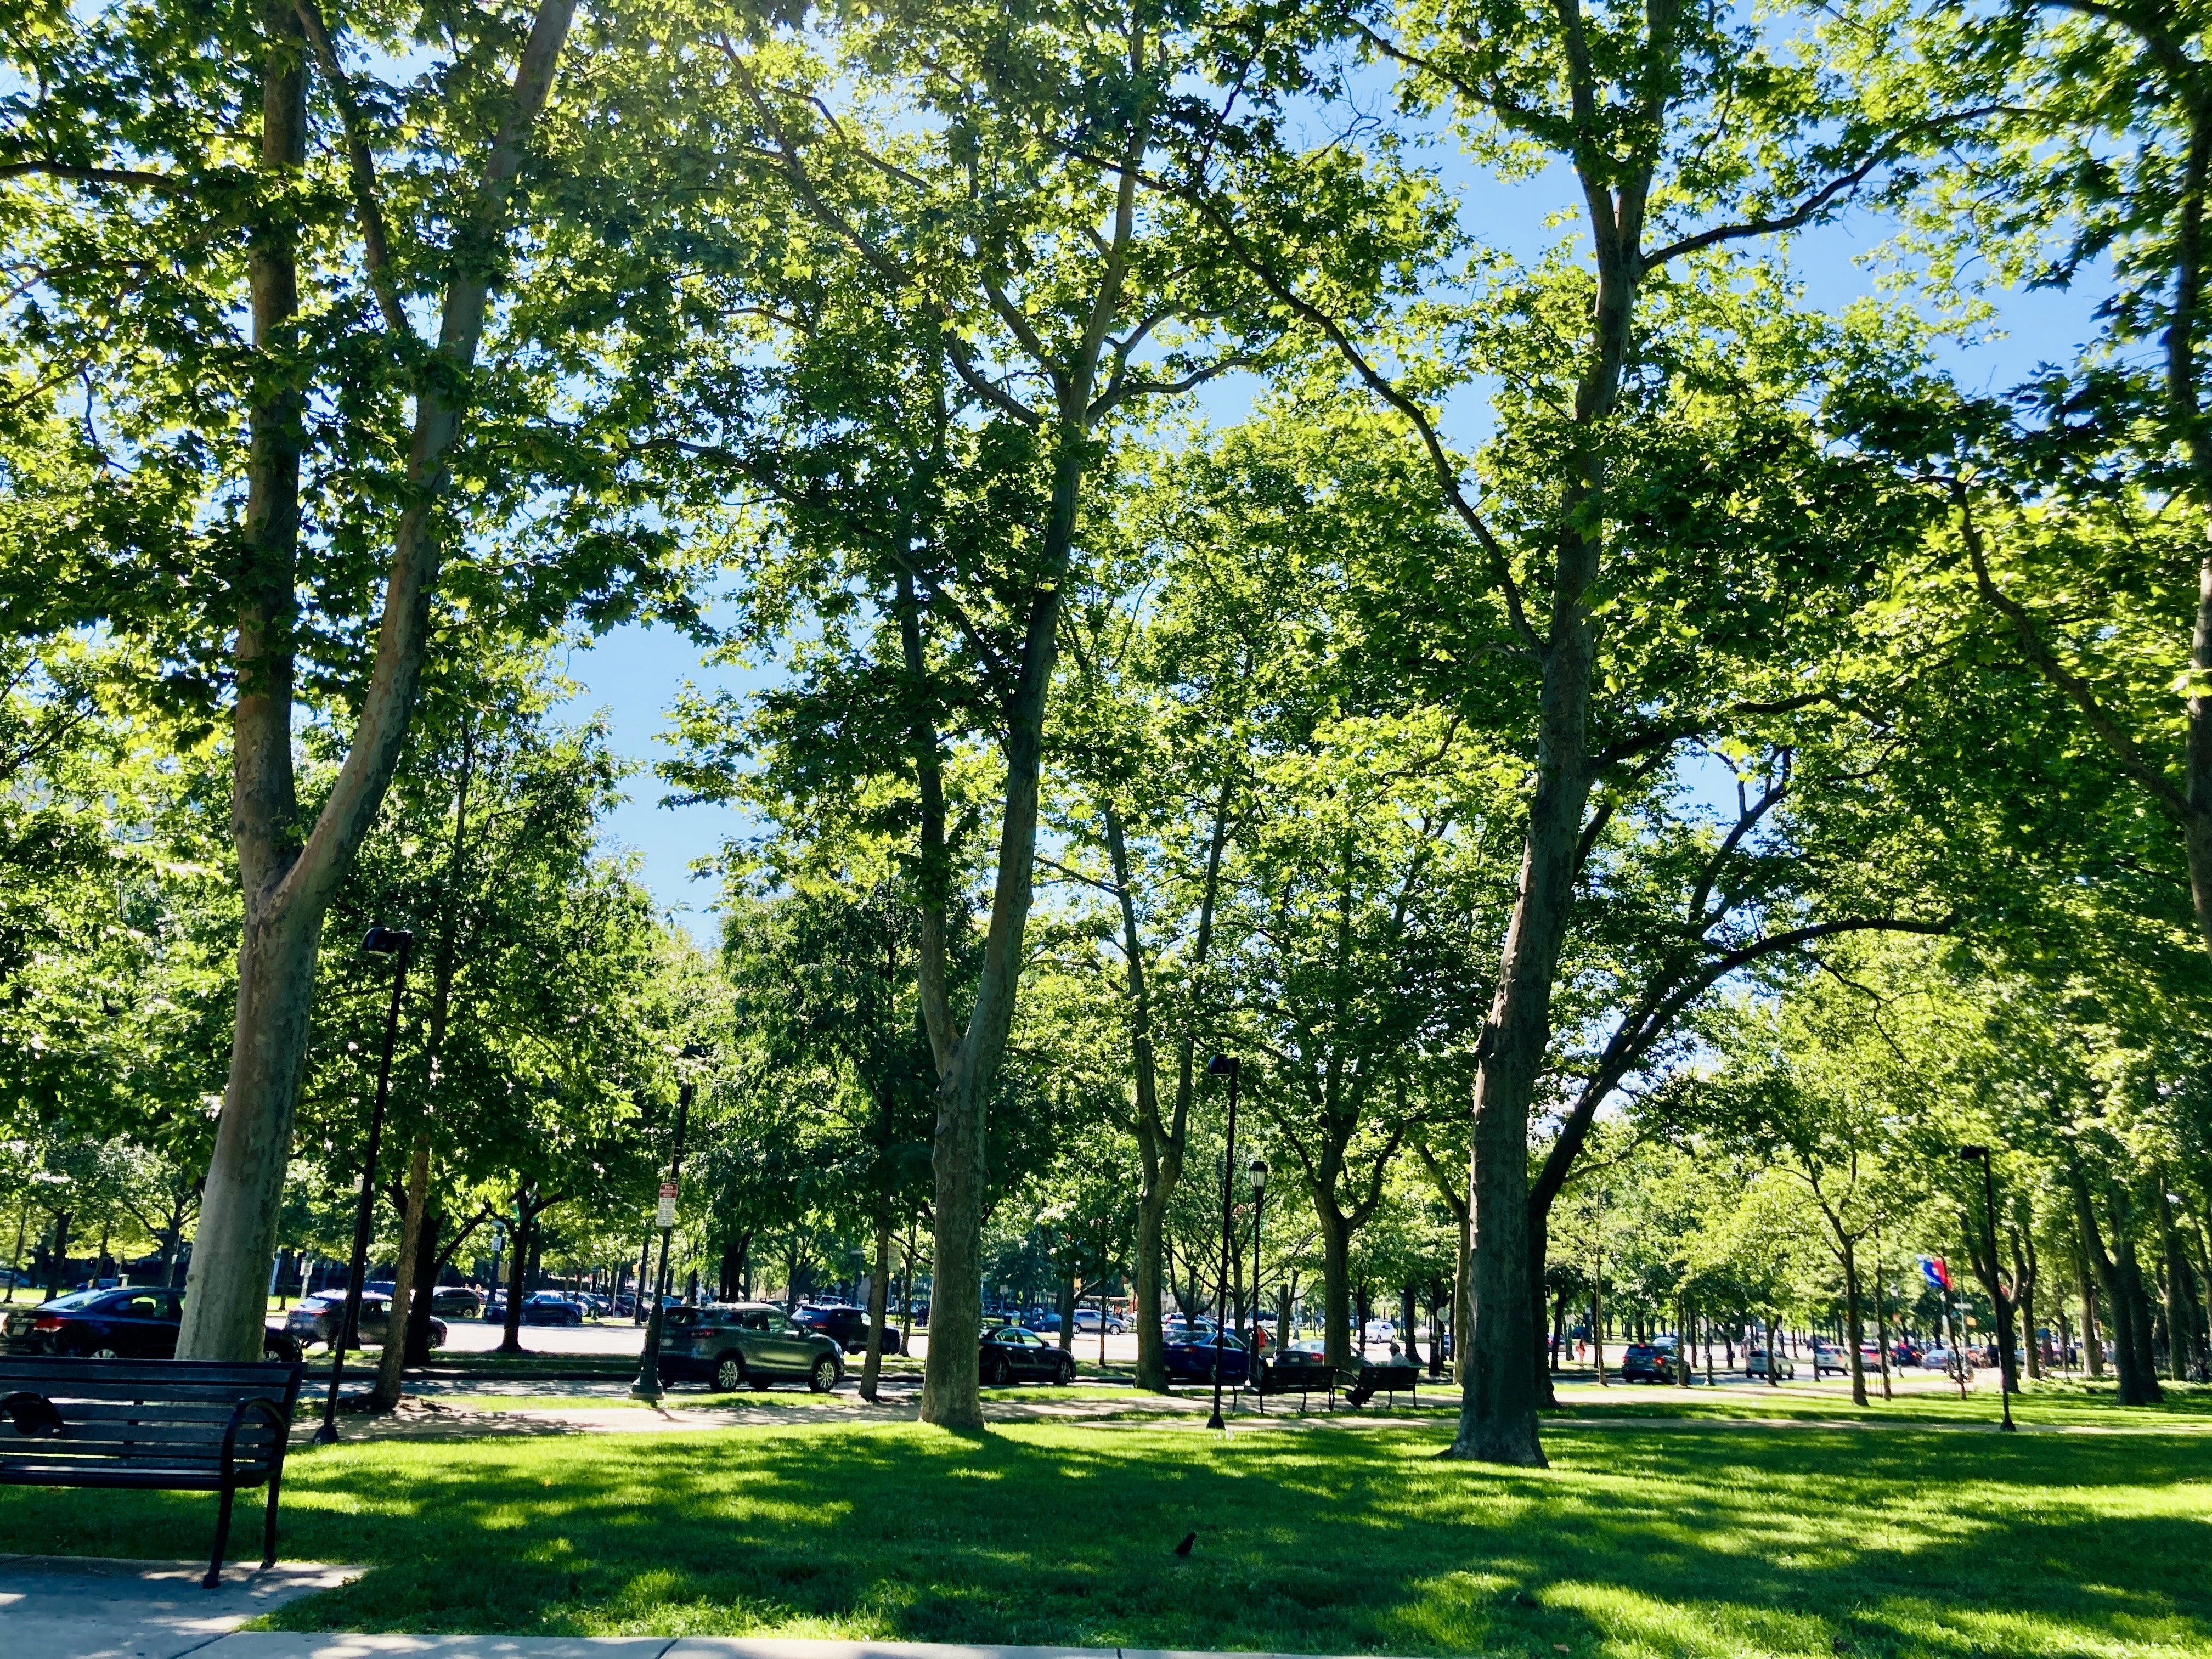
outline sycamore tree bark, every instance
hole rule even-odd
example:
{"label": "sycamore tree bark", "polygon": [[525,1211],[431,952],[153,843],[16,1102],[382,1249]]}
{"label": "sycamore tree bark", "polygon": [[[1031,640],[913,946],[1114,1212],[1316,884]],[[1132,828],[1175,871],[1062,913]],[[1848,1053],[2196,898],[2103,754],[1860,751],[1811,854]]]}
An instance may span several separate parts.
{"label": "sycamore tree bark", "polygon": [[[261,1354],[265,1291],[307,1042],[316,951],[325,914],[373,823],[404,744],[420,678],[440,558],[434,519],[462,423],[465,381],[477,356],[514,183],[568,33],[575,0],[541,0],[515,72],[507,110],[485,161],[442,302],[434,370],[420,377],[405,473],[411,495],[394,535],[368,684],[350,749],[303,843],[294,842],[295,801],[291,766],[291,605],[297,567],[298,410],[272,392],[253,405],[245,570],[236,647],[240,687],[234,715],[234,830],[245,902],[232,1060],[188,1275],[178,1357],[240,1360]],[[305,154],[305,49],[312,45],[344,113],[353,102],[319,20],[305,0],[289,14],[264,13],[269,33],[262,139],[263,169],[280,173]],[[296,264],[289,231],[258,230],[250,280],[257,349],[280,337],[296,308]],[[409,329],[386,268],[383,220],[363,143],[349,131],[357,202],[373,283],[394,333]]]}
{"label": "sycamore tree bark", "polygon": [[[1168,1390],[1163,1331],[1165,1218],[1186,1159],[1189,1115],[1194,1092],[1195,1034],[1186,1028],[1179,1041],[1172,1115],[1162,1118],[1149,978],[1121,815],[1109,803],[1102,811],[1122,927],[1135,1099],[1134,1125],[1141,1163],[1137,1206],[1135,1280],[1138,1353],[1134,1386],[1158,1393]],[[1221,867],[1227,839],[1233,783],[1225,780],[1216,799],[1190,963],[1194,973],[1204,968],[1210,952]]]}
{"label": "sycamore tree bark", "polygon": [[405,1213],[376,1382],[371,1394],[374,1408],[387,1412],[398,1405],[401,1391],[410,1315],[428,1195],[430,1141],[426,1133],[416,1135],[405,1183]]}

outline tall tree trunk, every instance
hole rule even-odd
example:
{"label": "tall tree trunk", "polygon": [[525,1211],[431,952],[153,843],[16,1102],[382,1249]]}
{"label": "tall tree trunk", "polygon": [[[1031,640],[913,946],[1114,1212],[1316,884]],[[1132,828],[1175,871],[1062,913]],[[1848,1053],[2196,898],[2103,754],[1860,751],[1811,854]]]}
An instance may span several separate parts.
{"label": "tall tree trunk", "polygon": [[[297,854],[292,744],[293,632],[299,508],[301,398],[289,376],[269,367],[259,374],[248,410],[248,498],[240,543],[233,723],[233,831],[245,904],[229,1073],[197,1230],[177,1352],[180,1357],[246,1360],[260,1358],[266,1316],[265,1283],[290,1150],[293,1110],[304,1058],[322,907],[282,904],[279,887]],[[300,20],[283,0],[264,0],[260,166],[272,203],[285,200],[278,182],[298,173],[306,151],[306,47]],[[289,346],[298,308],[295,225],[288,202],[252,227],[248,268],[252,350],[264,365]]]}
{"label": "tall tree trunk", "polygon": [[2157,1382],[2142,1367],[2136,1339],[2135,1307],[2123,1290],[2120,1271],[2106,1250],[2086,1176],[2078,1165],[2069,1164],[2068,1172],[2075,1201],[2075,1217],[2082,1252],[2103,1293],[2102,1300],[2111,1311],[2118,1404],[2139,1407],[2157,1401]]}
{"label": "tall tree trunk", "polygon": [[[1056,654],[1062,583],[1071,555],[1089,441],[1079,410],[1058,434],[1052,507],[1042,550],[1041,586],[1030,603],[1018,684],[1007,706],[1005,790],[992,908],[975,1001],[967,1026],[941,1062],[933,1156],[934,1176],[932,1334],[926,1362],[920,1419],[944,1427],[981,1428],[978,1369],[981,1321],[981,1235],[988,1195],[987,1107],[1012,1018],[1032,894],[1044,715]],[[939,1013],[928,1023],[950,1026],[941,1000]]]}
{"label": "tall tree trunk", "polygon": [[893,1223],[888,1206],[878,1215],[876,1230],[874,1263],[867,1308],[868,1335],[859,1395],[871,1404],[877,1403],[887,1314]]}
{"label": "tall tree trunk", "polygon": [[[517,1206],[518,1219],[509,1240],[509,1281],[504,1311],[502,1339],[497,1351],[503,1354],[519,1354],[524,1352],[520,1341],[521,1306],[526,1293],[530,1237],[535,1232],[535,1215],[524,1199]],[[647,1293],[651,1294],[653,1287],[647,1285]]]}
{"label": "tall tree trunk", "polygon": [[2073,1255],[2081,1322],[2083,1357],[2086,1373],[2092,1380],[2100,1380],[2105,1373],[2102,1335],[2098,1319],[2097,1294],[2086,1251],[2077,1237]]}
{"label": "tall tree trunk", "polygon": [[2169,1377],[2177,1382],[2187,1381],[2197,1346],[2197,1297],[2193,1273],[2175,1224],[2164,1171],[2155,1171],[2155,1211],[2165,1263],[2166,1304],[2169,1340]]}
{"label": "tall tree trunk", "polygon": [[1856,1240],[1847,1237],[1841,1239],[1839,1254],[1845,1279],[1846,1333],[1853,1403],[1863,1408],[1869,1405],[1861,1351],[1863,1340],[1863,1293],[1856,1256]]}
{"label": "tall tree trunk", "polygon": [[2136,1243],[2116,1194],[2112,1251],[2118,1293],[2114,1300],[2126,1306],[2128,1333],[2143,1404],[2160,1403],[2163,1398],[2154,1361],[2152,1300],[2147,1292]]}
{"label": "tall tree trunk", "polygon": [[440,1244],[447,1214],[441,1206],[431,1205],[424,1217],[416,1249],[417,1267],[416,1281],[422,1292],[411,1298],[406,1326],[404,1364],[411,1368],[428,1364],[431,1350],[432,1297],[444,1271],[467,1234],[466,1229],[448,1243]]}
{"label": "tall tree trunk", "polygon": [[1331,1365],[1340,1370],[1354,1369],[1360,1361],[1352,1349],[1349,1331],[1352,1313],[1348,1260],[1351,1230],[1332,1204],[1316,1195],[1316,1210],[1322,1246],[1325,1357]]}
{"label": "tall tree trunk", "polygon": [[396,1407],[401,1393],[408,1327],[424,1218],[427,1210],[430,1156],[428,1134],[423,1132],[416,1135],[405,1187],[406,1212],[403,1221],[400,1247],[395,1267],[392,1294],[387,1310],[386,1333],[380,1357],[379,1375],[371,1395],[374,1409],[387,1412]]}
{"label": "tall tree trunk", "polygon": [[2034,1299],[2038,1273],[2038,1263],[2032,1234],[2022,1229],[2009,1229],[2014,1267],[2014,1298],[2022,1324],[2022,1346],[2027,1379],[2040,1380],[2043,1373]]}
{"label": "tall tree trunk", "polygon": [[[1188,1127],[1194,1087],[1194,1036],[1187,1030],[1181,1036],[1172,1116],[1164,1121],[1160,1115],[1149,986],[1123,827],[1118,811],[1109,804],[1103,809],[1108,848],[1118,889],[1130,1014],[1130,1037],[1136,1097],[1134,1121],[1141,1175],[1137,1204],[1136,1316],[1138,1346],[1135,1387],[1163,1394],[1168,1388],[1163,1334],[1164,1237],[1166,1212],[1179,1182],[1188,1148]],[[1224,780],[1216,799],[1191,961],[1194,971],[1205,963],[1210,952],[1221,867],[1226,842],[1234,781]]]}
{"label": "tall tree trunk", "polygon": [[[303,844],[295,839],[291,641],[296,557],[299,401],[286,381],[272,374],[248,410],[252,447],[235,662],[233,821],[244,902],[231,1067],[201,1209],[177,1352],[179,1358],[246,1360],[261,1354],[268,1277],[307,1042],[316,951],[325,912],[374,822],[404,742],[422,671],[439,561],[438,514],[464,410],[454,393],[476,361],[514,180],[565,42],[575,0],[541,0],[517,67],[507,113],[489,149],[443,298],[437,349],[443,371],[418,380],[406,475],[411,495],[395,531],[370,673],[351,744]],[[289,173],[305,158],[304,43],[296,11],[266,0],[262,155],[264,173]],[[248,276],[257,351],[282,343],[298,307],[292,226],[258,225]]]}

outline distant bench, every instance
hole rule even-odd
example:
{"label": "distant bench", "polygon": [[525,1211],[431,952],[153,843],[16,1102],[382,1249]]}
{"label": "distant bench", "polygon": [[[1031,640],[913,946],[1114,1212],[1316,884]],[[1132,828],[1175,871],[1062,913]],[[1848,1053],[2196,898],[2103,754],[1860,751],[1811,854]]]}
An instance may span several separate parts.
{"label": "distant bench", "polygon": [[1368,1364],[1336,1372],[1336,1382],[1344,1388],[1346,1403],[1355,1407],[1364,1406],[1377,1394],[1388,1394],[1395,1407],[1395,1393],[1402,1390],[1413,1395],[1418,1404],[1417,1385],[1422,1374],[1417,1364],[1403,1362],[1381,1365]]}
{"label": "distant bench", "polygon": [[266,1486],[263,1566],[274,1565],[279,1489],[289,1432],[303,1372],[299,1364],[11,1357],[0,1359],[0,1485],[219,1492],[220,1504],[206,1589],[219,1584],[236,1491]]}
{"label": "distant bench", "polygon": [[1338,1374],[1327,1360],[1319,1357],[1294,1356],[1266,1362],[1261,1365],[1256,1381],[1249,1383],[1261,1414],[1265,1414],[1265,1398],[1296,1394],[1301,1396],[1300,1412],[1304,1410],[1308,1395],[1318,1391],[1332,1398]]}

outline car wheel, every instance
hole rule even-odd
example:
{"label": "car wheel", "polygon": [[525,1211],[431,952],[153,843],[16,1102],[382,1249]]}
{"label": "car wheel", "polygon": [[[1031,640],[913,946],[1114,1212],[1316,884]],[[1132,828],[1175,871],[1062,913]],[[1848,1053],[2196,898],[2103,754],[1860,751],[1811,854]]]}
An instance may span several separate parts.
{"label": "car wheel", "polygon": [[1064,1387],[1072,1383],[1075,1369],[1073,1361],[1064,1360],[1056,1369],[1054,1379],[1055,1385]]}
{"label": "car wheel", "polygon": [[733,1393],[748,1381],[741,1357],[734,1353],[726,1353],[717,1361],[713,1382],[717,1392]]}
{"label": "car wheel", "polygon": [[117,1350],[112,1346],[102,1345],[82,1350],[82,1357],[94,1359],[112,1360],[120,1357]]}
{"label": "car wheel", "polygon": [[826,1394],[831,1391],[838,1379],[841,1369],[833,1356],[824,1354],[818,1357],[810,1372],[809,1383],[812,1391],[818,1394]]}
{"label": "car wheel", "polygon": [[1004,1386],[1009,1382],[1009,1369],[1007,1362],[1003,1356],[994,1355],[984,1370],[984,1382],[990,1386]]}
{"label": "car wheel", "polygon": [[428,1346],[433,1348],[440,1348],[445,1346],[448,1335],[447,1328],[442,1322],[434,1319],[430,1322]]}

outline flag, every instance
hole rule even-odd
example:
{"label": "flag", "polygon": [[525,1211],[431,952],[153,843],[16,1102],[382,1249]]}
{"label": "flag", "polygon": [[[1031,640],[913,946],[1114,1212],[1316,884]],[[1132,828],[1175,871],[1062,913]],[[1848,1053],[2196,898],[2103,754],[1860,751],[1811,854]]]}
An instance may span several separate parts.
{"label": "flag", "polygon": [[1947,1293],[1952,1286],[1946,1264],[1942,1258],[1934,1258],[1923,1255],[1917,1258],[1921,1271],[1930,1285]]}

